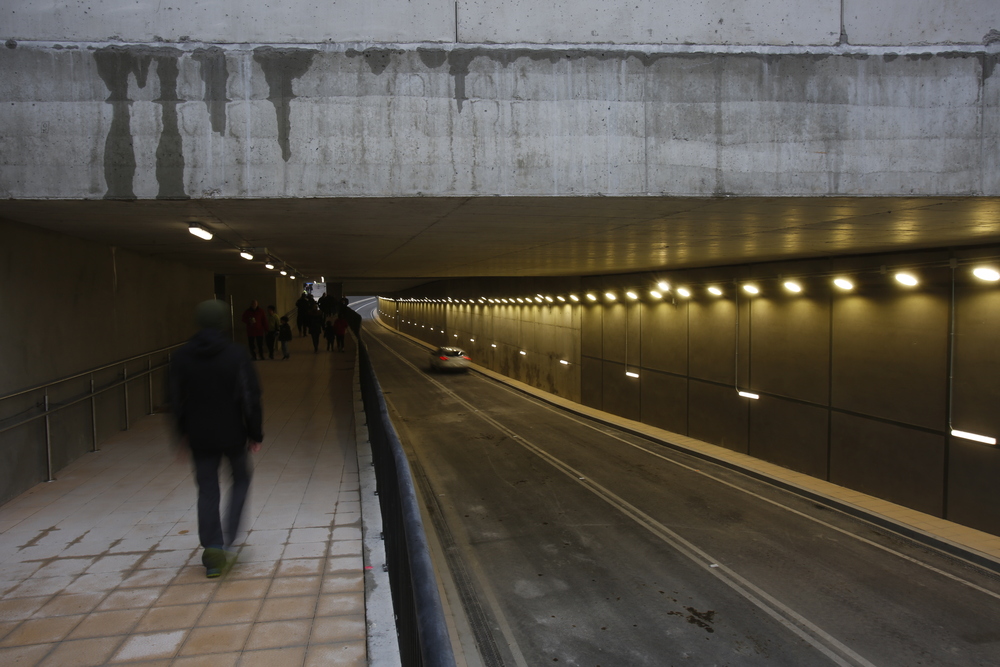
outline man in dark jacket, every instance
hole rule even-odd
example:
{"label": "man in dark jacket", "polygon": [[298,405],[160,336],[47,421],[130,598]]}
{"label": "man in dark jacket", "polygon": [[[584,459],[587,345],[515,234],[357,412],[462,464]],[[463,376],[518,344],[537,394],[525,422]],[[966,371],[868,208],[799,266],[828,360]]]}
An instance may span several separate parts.
{"label": "man in dark jacket", "polygon": [[246,327],[251,357],[256,360],[257,358],[264,359],[264,337],[268,330],[268,324],[267,315],[264,310],[260,307],[257,301],[253,300],[248,309],[242,314],[242,320]]}
{"label": "man in dark jacket", "polygon": [[[170,398],[174,418],[184,446],[189,448],[193,460],[198,491],[198,512],[199,538],[204,551],[202,560],[209,578],[220,576],[227,563],[225,548],[231,545],[237,534],[250,482],[248,451],[258,452],[263,436],[259,381],[250,359],[243,348],[230,341],[224,332],[228,329],[229,309],[223,301],[204,301],[197,307],[197,322],[202,329],[172,356],[169,377]],[[219,466],[223,457],[228,458],[232,471],[233,483],[225,524],[220,519]]]}

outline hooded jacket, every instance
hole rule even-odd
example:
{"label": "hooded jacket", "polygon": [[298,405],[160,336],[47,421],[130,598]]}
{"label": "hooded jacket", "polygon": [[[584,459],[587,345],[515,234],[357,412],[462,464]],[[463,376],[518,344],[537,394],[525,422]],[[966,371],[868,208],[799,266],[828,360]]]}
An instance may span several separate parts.
{"label": "hooded jacket", "polygon": [[174,354],[171,360],[169,376],[169,395],[176,426],[180,434],[186,436],[194,458],[206,457],[247,447],[247,441],[262,442],[262,412],[258,377],[246,350],[230,341],[220,330],[206,327],[196,334]]}

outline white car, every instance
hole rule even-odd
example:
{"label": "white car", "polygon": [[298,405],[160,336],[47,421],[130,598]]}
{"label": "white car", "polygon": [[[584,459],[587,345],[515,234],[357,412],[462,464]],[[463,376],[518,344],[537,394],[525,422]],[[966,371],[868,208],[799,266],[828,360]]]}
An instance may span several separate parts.
{"label": "white car", "polygon": [[441,347],[432,352],[430,356],[430,372],[441,371],[468,371],[471,359],[462,349],[454,347]]}

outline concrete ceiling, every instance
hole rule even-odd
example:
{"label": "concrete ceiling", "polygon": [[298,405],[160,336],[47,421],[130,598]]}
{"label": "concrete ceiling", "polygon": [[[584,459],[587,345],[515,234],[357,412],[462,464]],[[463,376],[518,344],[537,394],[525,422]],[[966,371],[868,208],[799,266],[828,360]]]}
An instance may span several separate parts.
{"label": "concrete ceiling", "polygon": [[[387,291],[435,279],[480,276],[554,276],[607,274],[1000,242],[1000,198],[795,198],[415,197],[382,199],[158,200],[123,201],[11,200],[0,202],[0,218],[30,225],[224,273],[267,272],[261,262],[240,259],[235,246],[264,248],[308,277],[344,282],[353,294]],[[189,222],[198,222],[217,234],[213,241],[202,241],[186,232]]]}

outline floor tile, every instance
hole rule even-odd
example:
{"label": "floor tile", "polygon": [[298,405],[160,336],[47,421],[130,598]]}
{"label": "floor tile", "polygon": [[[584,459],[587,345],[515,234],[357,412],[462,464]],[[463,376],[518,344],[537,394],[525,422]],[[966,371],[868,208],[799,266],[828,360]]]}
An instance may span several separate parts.
{"label": "floor tile", "polygon": [[328,542],[310,542],[306,543],[288,544],[284,549],[282,555],[282,559],[287,559],[320,558],[325,556],[327,552],[328,546]]}
{"label": "floor tile", "polygon": [[347,643],[311,646],[308,651],[304,667],[367,667],[367,647],[364,641]]}
{"label": "floor tile", "polygon": [[309,641],[312,624],[312,619],[256,623],[251,630],[245,649],[252,650],[285,647],[300,645],[304,645]]}
{"label": "floor tile", "polygon": [[198,624],[202,626],[218,625],[253,622],[263,602],[259,599],[246,600],[209,603]]}
{"label": "floor tile", "polygon": [[316,616],[342,615],[363,614],[365,609],[363,593],[345,593],[341,594],[329,594],[319,596],[319,602],[316,611]]}
{"label": "floor tile", "polygon": [[118,589],[108,595],[96,609],[100,611],[109,611],[123,609],[141,609],[151,606],[158,598],[163,589],[158,586],[153,588],[136,588]]}
{"label": "floor tile", "polygon": [[200,583],[171,585],[166,587],[155,602],[157,606],[173,605],[206,602],[211,599],[219,585],[214,584],[203,578]]}
{"label": "floor tile", "polygon": [[298,559],[282,560],[278,565],[276,576],[281,577],[297,576],[316,575],[323,573],[323,569],[326,563],[324,558],[308,558],[304,559]]}
{"label": "floor tile", "polygon": [[163,658],[170,658],[174,656],[186,636],[187,630],[177,630],[170,632],[132,635],[121,645],[111,662],[122,662]]}
{"label": "floor tile", "polygon": [[139,616],[135,610],[119,610],[121,611],[99,612],[91,613],[83,618],[79,625],[70,633],[69,638],[73,639],[110,636],[129,633],[139,620]]}
{"label": "floor tile", "polygon": [[266,579],[252,579],[230,580],[226,579],[219,587],[212,601],[220,601],[262,598],[267,592],[270,582]]}
{"label": "floor tile", "polygon": [[153,632],[187,628],[193,627],[205,609],[207,605],[203,603],[195,604],[177,605],[162,607],[154,607],[148,610],[136,627],[134,632]]}
{"label": "floor tile", "polygon": [[53,597],[50,601],[35,612],[34,617],[64,616],[87,613],[94,609],[105,597],[105,593],[81,593],[79,594],[64,594]]}
{"label": "floor tile", "polygon": [[105,664],[122,641],[124,637],[102,637],[96,638],[67,641],[58,644],[50,654],[39,664],[43,667],[95,667]]}
{"label": "floor tile", "polygon": [[217,653],[184,657],[178,657],[171,663],[171,667],[235,667],[240,657],[240,652],[230,652],[228,653]]}
{"label": "floor tile", "polygon": [[312,618],[316,613],[318,596],[299,596],[301,597],[271,598],[264,601],[257,618],[259,622]]}
{"label": "floor tile", "polygon": [[328,574],[323,580],[321,592],[325,594],[330,593],[339,593],[360,591],[364,591],[364,584],[363,575],[360,571],[353,573],[346,573]]}
{"label": "floor tile", "polygon": [[304,663],[306,651],[305,647],[273,649],[255,651],[244,651],[238,664],[240,667],[301,667]]}
{"label": "floor tile", "polygon": [[241,623],[230,625],[193,628],[180,650],[180,656],[202,655],[212,653],[225,653],[242,650],[251,629],[251,623]]}
{"label": "floor tile", "polygon": [[0,646],[16,646],[57,642],[65,638],[84,617],[83,615],[76,615],[24,620],[17,628],[11,632],[0,642]]}
{"label": "floor tile", "polygon": [[301,576],[299,577],[277,577],[273,579],[267,593],[268,597],[283,597],[312,594],[313,595],[319,593],[321,584],[321,576]]}
{"label": "floor tile", "polygon": [[309,641],[313,644],[322,644],[338,642],[365,641],[367,630],[365,615],[358,615],[329,616],[316,618],[312,625],[312,631]]}
{"label": "floor tile", "polygon": [[44,645],[39,645],[5,648],[0,648],[0,664],[21,667],[31,667],[38,664],[53,648],[54,644],[48,644]]}
{"label": "floor tile", "polygon": [[149,587],[152,586],[164,586],[172,582],[177,575],[179,570],[170,568],[159,568],[155,569],[142,569],[138,570],[133,574],[125,578],[119,585],[120,588]]}

